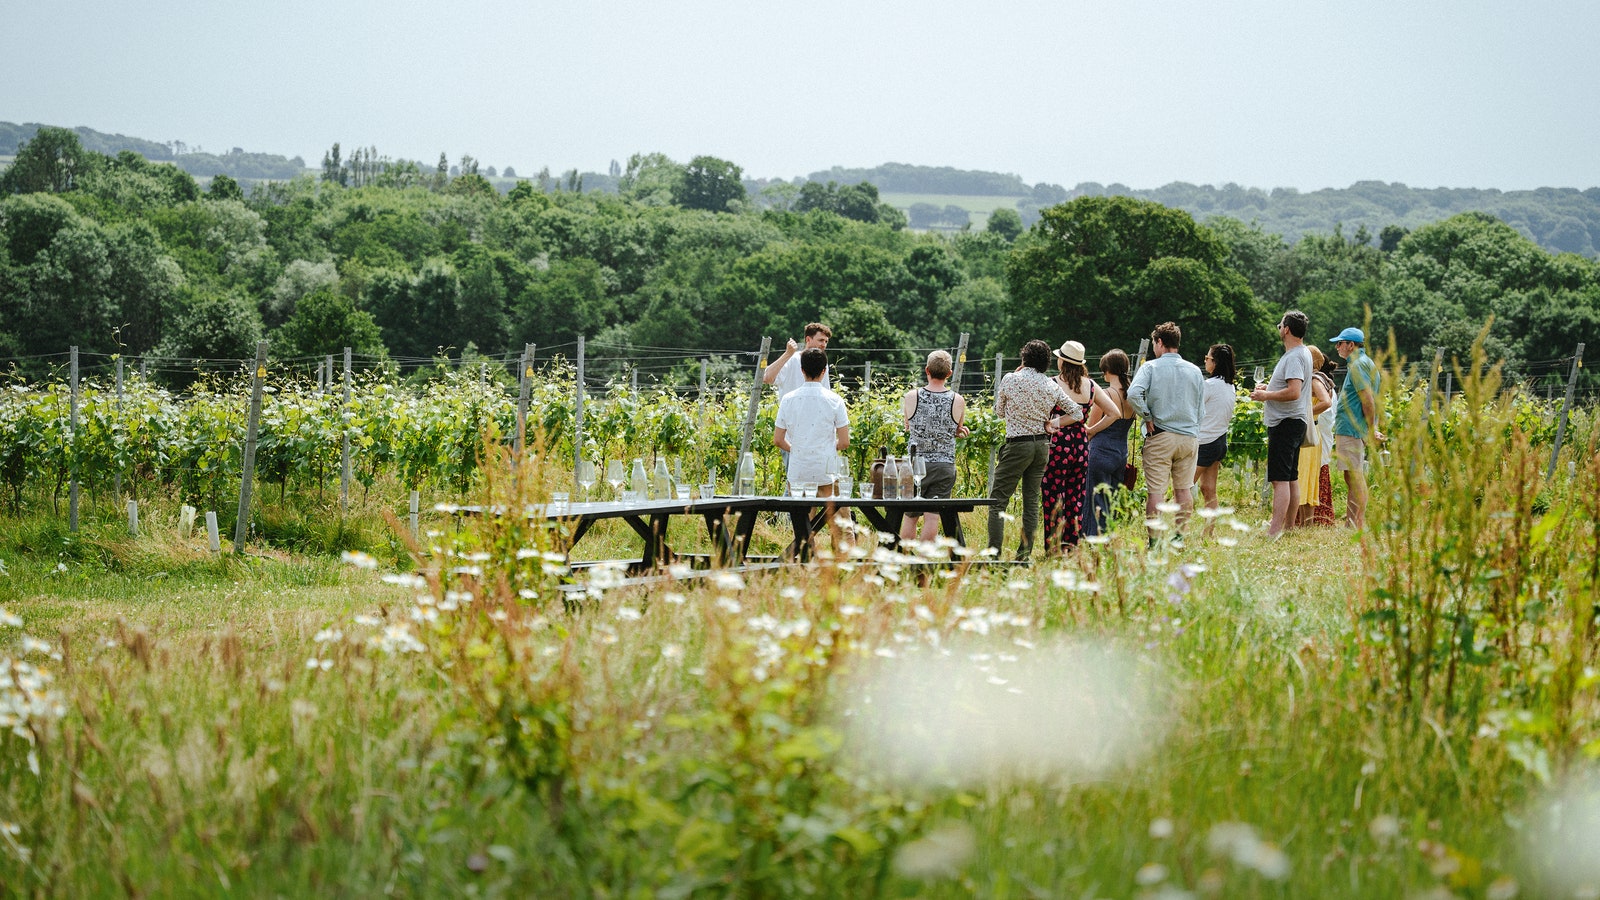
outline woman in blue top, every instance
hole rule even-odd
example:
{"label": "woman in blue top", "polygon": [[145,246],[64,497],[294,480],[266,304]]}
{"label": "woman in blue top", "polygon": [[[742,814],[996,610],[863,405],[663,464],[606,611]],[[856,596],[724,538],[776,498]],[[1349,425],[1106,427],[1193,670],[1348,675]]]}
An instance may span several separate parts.
{"label": "woman in blue top", "polygon": [[1107,386],[1102,393],[1117,407],[1117,414],[1108,414],[1099,407],[1091,409],[1086,429],[1089,439],[1089,456],[1086,491],[1087,496],[1082,513],[1082,533],[1086,536],[1102,535],[1109,517],[1111,493],[1122,485],[1127,461],[1128,433],[1135,414],[1125,397],[1129,381],[1130,359],[1122,349],[1112,349],[1100,357],[1099,366]]}

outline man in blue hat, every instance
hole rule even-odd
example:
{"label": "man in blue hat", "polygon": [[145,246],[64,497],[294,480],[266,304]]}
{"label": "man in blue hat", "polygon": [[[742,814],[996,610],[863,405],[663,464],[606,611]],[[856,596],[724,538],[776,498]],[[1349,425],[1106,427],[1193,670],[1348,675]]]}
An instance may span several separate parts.
{"label": "man in blue hat", "polygon": [[1339,355],[1346,361],[1347,371],[1342,387],[1338,394],[1335,421],[1335,467],[1343,471],[1347,487],[1347,507],[1345,523],[1355,528],[1363,527],[1368,494],[1365,471],[1365,448],[1369,441],[1383,442],[1385,438],[1377,426],[1379,421],[1378,395],[1381,375],[1376,364],[1364,351],[1364,332],[1357,327],[1348,327],[1330,339]]}

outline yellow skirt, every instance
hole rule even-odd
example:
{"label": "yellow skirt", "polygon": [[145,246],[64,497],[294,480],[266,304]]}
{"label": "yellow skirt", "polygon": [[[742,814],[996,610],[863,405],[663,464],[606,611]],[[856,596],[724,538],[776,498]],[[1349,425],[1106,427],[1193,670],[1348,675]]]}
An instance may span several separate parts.
{"label": "yellow skirt", "polygon": [[[1300,501],[1302,505],[1316,506],[1320,501],[1319,489],[1322,460],[1321,448],[1318,443],[1312,442],[1301,446],[1298,467],[1298,479],[1300,491]],[[1314,437],[1314,431],[1307,437]]]}

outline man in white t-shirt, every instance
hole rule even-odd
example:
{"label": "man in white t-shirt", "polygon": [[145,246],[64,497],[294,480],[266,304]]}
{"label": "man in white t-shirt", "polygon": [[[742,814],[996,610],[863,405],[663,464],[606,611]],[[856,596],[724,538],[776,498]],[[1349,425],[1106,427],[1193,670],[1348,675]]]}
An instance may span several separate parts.
{"label": "man in white t-shirt", "polygon": [[[808,348],[797,356],[805,380],[801,386],[781,397],[775,422],[774,443],[786,453],[786,472],[789,484],[816,484],[818,497],[832,496],[830,465],[837,453],[847,448],[850,440],[848,412],[843,398],[821,384],[827,368],[826,352],[818,348]],[[809,509],[790,512],[798,540],[803,535],[809,536]],[[835,548],[839,546],[840,537],[835,526],[832,530]],[[810,550],[797,547],[803,554]]]}
{"label": "man in white t-shirt", "polygon": [[[775,385],[780,398],[799,388],[806,380],[800,367],[800,351],[807,349],[826,350],[831,338],[831,328],[821,323],[813,322],[806,326],[804,332],[804,345],[797,344],[792,338],[788,339],[785,352],[764,369],[762,378],[764,383]],[[826,389],[831,389],[829,372],[825,369],[820,380],[821,386]]]}

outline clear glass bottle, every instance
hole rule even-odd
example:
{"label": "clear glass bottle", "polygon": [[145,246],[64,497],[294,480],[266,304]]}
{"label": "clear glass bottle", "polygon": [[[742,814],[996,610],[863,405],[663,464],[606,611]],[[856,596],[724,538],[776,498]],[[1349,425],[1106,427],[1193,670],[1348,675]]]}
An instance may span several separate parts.
{"label": "clear glass bottle", "polygon": [[658,456],[655,461],[653,484],[653,500],[664,500],[673,497],[673,484],[666,458]]}
{"label": "clear glass bottle", "polygon": [[883,473],[881,499],[888,500],[899,499],[899,466],[895,457],[891,455],[886,457]]}
{"label": "clear glass bottle", "polygon": [[755,461],[753,452],[746,452],[743,456],[739,465],[738,474],[738,484],[735,492],[740,496],[749,497],[755,496],[755,486],[756,472]]}
{"label": "clear glass bottle", "polygon": [[648,498],[649,490],[648,478],[642,458],[635,458],[631,465],[629,486],[634,495],[634,500],[643,500]]}

